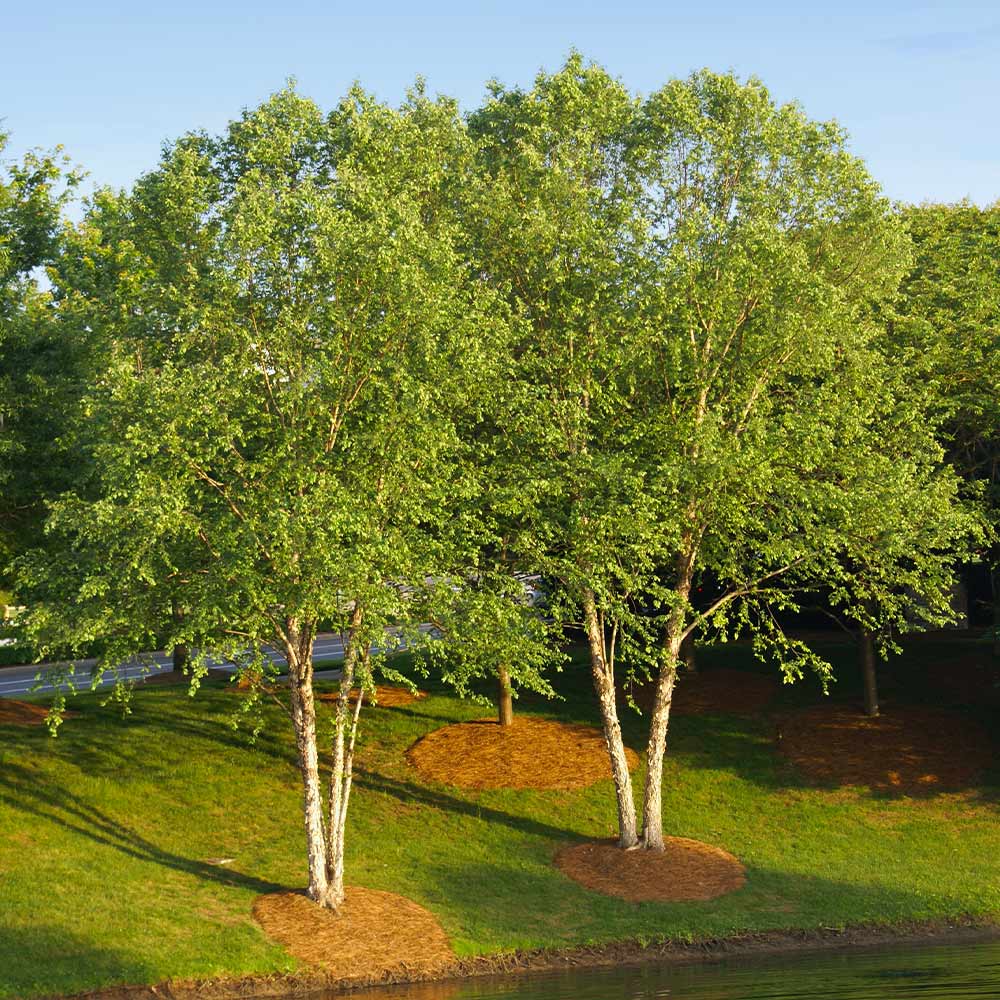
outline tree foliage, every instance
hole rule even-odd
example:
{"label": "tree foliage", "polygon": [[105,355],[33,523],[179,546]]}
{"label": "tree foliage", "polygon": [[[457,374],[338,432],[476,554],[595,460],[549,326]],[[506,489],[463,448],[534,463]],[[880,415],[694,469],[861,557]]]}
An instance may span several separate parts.
{"label": "tree foliage", "polygon": [[[42,268],[57,259],[62,235],[61,214],[80,176],[68,168],[58,152],[30,152],[19,162],[8,163],[0,176],[0,582],[10,583],[6,565],[11,558],[40,542],[45,501],[69,486],[78,469],[64,439],[78,395],[85,355],[76,341],[62,336],[52,323],[50,296],[38,280]],[[4,150],[8,137],[0,132],[0,155]]]}
{"label": "tree foliage", "polygon": [[902,283],[901,295],[891,327],[891,345],[914,383],[924,386],[942,423],[942,438],[949,459],[964,478],[969,491],[993,526],[993,539],[986,556],[992,573],[996,624],[1000,624],[1000,551],[996,544],[996,530],[1000,522],[1000,202],[983,209],[966,202],[952,205],[929,204],[906,207],[901,213],[914,242],[914,260]]}

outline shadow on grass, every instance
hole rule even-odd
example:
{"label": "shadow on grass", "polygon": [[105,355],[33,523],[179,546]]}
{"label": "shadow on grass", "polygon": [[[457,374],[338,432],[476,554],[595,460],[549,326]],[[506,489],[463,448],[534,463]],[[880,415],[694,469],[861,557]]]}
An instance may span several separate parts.
{"label": "shadow on grass", "polygon": [[365,790],[390,796],[407,805],[421,805],[458,815],[466,816],[489,823],[501,825],[520,832],[551,839],[580,839],[579,835],[571,830],[546,823],[529,817],[516,815],[476,802],[467,801],[444,792],[402,779],[355,767],[354,783]]}
{"label": "shadow on grass", "polygon": [[88,982],[106,985],[147,982],[151,974],[144,964],[132,955],[128,957],[81,939],[63,929],[43,926],[8,927],[0,923],[0,994],[13,997],[49,995],[77,989],[84,973]]}
{"label": "shadow on grass", "polygon": [[[706,901],[633,903],[584,888],[554,867],[531,868],[502,858],[494,865],[483,863],[433,865],[427,869],[427,878],[439,898],[447,899],[456,921],[475,937],[478,923],[488,923],[490,938],[529,948],[543,941],[567,945],[584,941],[595,944],[641,938],[648,942],[723,937],[727,935],[799,929],[822,929],[869,923],[882,925],[929,918],[928,899],[919,893],[886,884],[872,884],[869,871],[861,864],[857,882],[748,865],[746,885],[732,893]],[[933,899],[942,916],[964,909],[963,900]]]}
{"label": "shadow on grass", "polygon": [[0,801],[11,809],[53,823],[103,846],[109,847],[137,860],[154,863],[225,887],[244,889],[259,893],[283,891],[289,887],[193,859],[165,850],[65,788],[53,782],[49,775],[42,784],[34,771],[8,761],[0,773]]}
{"label": "shadow on grass", "polygon": [[296,762],[294,746],[288,738],[289,724],[275,713],[255,742],[251,741],[247,726],[234,730],[228,723],[237,702],[213,698],[210,692],[190,700],[175,689],[162,687],[137,693],[131,714],[125,717],[114,706],[100,707],[89,696],[70,707],[80,712],[80,716],[66,721],[54,741],[44,729],[20,730],[16,741],[27,749],[70,762],[91,774],[113,774],[120,776],[133,772],[144,777],[171,774],[179,763],[191,755],[191,739],[200,742],[207,750],[216,747],[239,751],[258,752],[295,768]]}

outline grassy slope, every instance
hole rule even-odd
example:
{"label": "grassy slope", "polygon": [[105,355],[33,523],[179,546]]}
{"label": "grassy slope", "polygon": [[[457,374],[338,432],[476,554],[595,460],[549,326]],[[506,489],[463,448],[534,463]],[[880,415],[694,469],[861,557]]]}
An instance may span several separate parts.
{"label": "grassy slope", "polygon": [[[673,723],[664,802],[667,831],[724,846],[742,859],[750,872],[746,889],[711,903],[631,905],[582,890],[550,866],[552,852],[565,839],[609,836],[615,824],[610,783],[576,793],[470,792],[422,784],[401,757],[408,744],[443,723],[483,715],[483,709],[438,693],[407,709],[369,711],[349,830],[348,881],[406,894],[437,914],[460,954],[640,938],[716,936],[746,930],[942,917],[962,913],[1000,915],[1000,831],[996,776],[973,798],[888,799],[809,786],[774,753],[767,719],[677,718]],[[305,882],[299,789],[288,728],[279,718],[254,749],[225,725],[237,697],[213,681],[192,701],[179,688],[142,690],[127,721],[89,695],[75,700],[80,716],[67,722],[55,741],[38,730],[0,728],[0,998],[71,992],[108,984],[293,969],[295,963],[257,931],[248,914],[254,895]],[[560,681],[565,703],[522,705],[524,709],[595,722],[585,674],[571,669]],[[816,686],[806,682],[781,694],[790,703],[816,699]],[[748,655],[737,649],[706,654],[730,666]],[[641,725],[629,723],[629,742],[641,748]],[[236,859],[228,869],[206,862],[219,856]]]}

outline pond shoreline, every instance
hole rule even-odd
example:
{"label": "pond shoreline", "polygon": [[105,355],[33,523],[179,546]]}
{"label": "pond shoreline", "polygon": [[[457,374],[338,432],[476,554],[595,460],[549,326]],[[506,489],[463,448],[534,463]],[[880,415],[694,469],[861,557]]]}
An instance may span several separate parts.
{"label": "pond shoreline", "polygon": [[601,968],[652,963],[690,964],[709,963],[736,957],[771,956],[872,948],[888,945],[974,944],[1000,941],[1000,914],[995,919],[971,917],[887,925],[870,924],[838,928],[827,927],[747,933],[689,942],[673,940],[644,944],[634,940],[590,946],[505,953],[464,958],[434,972],[405,972],[375,977],[332,978],[317,970],[288,974],[226,978],[198,981],[168,981],[153,985],[120,986],[63,996],[57,1000],[232,1000],[251,998],[301,997],[334,992],[348,993],[373,987],[480,977],[505,976],[578,968]]}

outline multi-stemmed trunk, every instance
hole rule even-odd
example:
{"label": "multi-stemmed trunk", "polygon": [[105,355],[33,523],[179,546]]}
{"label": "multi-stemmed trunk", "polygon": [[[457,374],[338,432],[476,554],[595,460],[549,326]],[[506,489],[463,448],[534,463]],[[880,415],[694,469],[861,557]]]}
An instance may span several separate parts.
{"label": "multi-stemmed trunk", "polygon": [[643,802],[643,823],[641,841],[637,830],[636,813],[631,781],[617,709],[614,670],[614,636],[609,650],[603,620],[597,609],[595,593],[585,588],[581,595],[594,685],[601,711],[604,735],[616,791],[619,821],[619,845],[624,848],[640,847],[658,851],[664,850],[662,815],[662,774],[672,699],[683,645],[688,635],[686,610],[693,570],[693,555],[688,553],[678,561],[677,604],[668,621],[660,669],[657,676],[646,751],[646,772]]}
{"label": "multi-stemmed trunk", "polygon": [[336,711],[334,744],[328,796],[327,873],[329,884],[329,901],[324,904],[336,910],[344,900],[344,851],[347,813],[352,784],[354,751],[359,719],[364,697],[364,677],[359,680],[356,702],[351,706],[350,695],[358,680],[357,671],[359,663],[367,669],[369,650],[359,646],[358,631],[362,622],[361,605],[356,605],[352,613]]}
{"label": "multi-stemmed trunk", "polygon": [[511,681],[509,669],[505,663],[498,667],[498,721],[500,726],[509,728],[513,723],[513,703]]}
{"label": "multi-stemmed trunk", "polygon": [[638,844],[637,818],[628,763],[617,710],[613,655],[609,657],[603,624],[597,611],[594,592],[586,588],[582,594],[585,625],[590,653],[592,676],[601,711],[605,742],[610,761],[617,799],[619,834],[619,847],[632,848]]}
{"label": "multi-stemmed trunk", "polygon": [[323,907],[336,910],[344,901],[344,848],[346,820],[353,769],[353,759],[363,688],[352,707],[350,697],[355,684],[359,657],[368,655],[359,646],[357,631],[361,623],[361,608],[355,608],[352,617],[337,707],[327,804],[328,814],[324,817],[317,742],[312,653],[315,630],[290,619],[285,626],[285,647],[288,660],[292,718],[294,726],[299,768],[303,784],[303,810],[308,862],[308,896]]}
{"label": "multi-stemmed trunk", "polygon": [[303,813],[306,837],[308,868],[308,896],[316,902],[326,906],[330,905],[326,860],[326,846],[316,733],[316,719],[313,686],[313,632],[293,619],[286,623],[286,655],[288,660],[291,713],[295,734],[299,770],[303,785]]}

